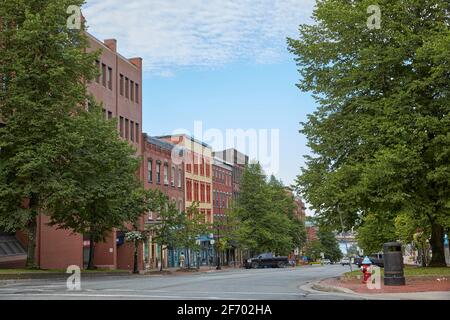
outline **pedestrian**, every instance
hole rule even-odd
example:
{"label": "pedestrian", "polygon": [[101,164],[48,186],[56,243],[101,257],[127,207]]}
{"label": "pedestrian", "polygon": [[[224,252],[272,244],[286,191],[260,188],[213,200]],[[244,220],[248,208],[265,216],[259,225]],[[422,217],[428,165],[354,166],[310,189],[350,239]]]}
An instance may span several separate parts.
{"label": "pedestrian", "polygon": [[180,268],[182,269],[184,268],[185,260],[184,252],[181,252],[179,259],[180,263]]}

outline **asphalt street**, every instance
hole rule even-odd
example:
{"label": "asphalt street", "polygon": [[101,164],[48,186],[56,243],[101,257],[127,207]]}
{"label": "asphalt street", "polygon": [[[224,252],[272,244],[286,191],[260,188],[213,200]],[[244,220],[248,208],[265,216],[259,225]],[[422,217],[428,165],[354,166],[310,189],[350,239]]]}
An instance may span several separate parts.
{"label": "asphalt street", "polygon": [[7,300],[45,300],[49,299],[54,300],[66,299],[71,300],[106,300],[111,299],[144,300],[197,300],[212,299],[229,300],[313,300],[336,299],[355,299],[354,296],[307,290],[308,284],[325,278],[338,276],[350,270],[348,266],[330,265],[326,266],[310,266],[294,268],[274,269],[230,269],[219,272],[208,272],[168,275],[122,276],[113,277],[81,279],[81,291],[68,291],[65,279],[43,280],[22,280],[0,283],[0,300]]}

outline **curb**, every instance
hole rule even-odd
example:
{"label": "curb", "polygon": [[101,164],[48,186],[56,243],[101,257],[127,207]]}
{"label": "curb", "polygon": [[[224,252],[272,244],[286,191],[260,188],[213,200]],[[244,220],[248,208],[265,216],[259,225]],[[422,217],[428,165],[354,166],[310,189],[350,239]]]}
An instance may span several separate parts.
{"label": "curb", "polygon": [[[3,274],[5,275],[0,274],[0,282],[8,281],[21,280],[30,280],[37,279],[41,280],[62,279],[66,279],[71,274],[65,273],[26,273],[22,274]],[[118,276],[120,277],[125,276],[132,276],[132,273],[126,272],[115,272],[93,273],[83,273],[82,271],[81,276],[84,278],[111,277]]]}

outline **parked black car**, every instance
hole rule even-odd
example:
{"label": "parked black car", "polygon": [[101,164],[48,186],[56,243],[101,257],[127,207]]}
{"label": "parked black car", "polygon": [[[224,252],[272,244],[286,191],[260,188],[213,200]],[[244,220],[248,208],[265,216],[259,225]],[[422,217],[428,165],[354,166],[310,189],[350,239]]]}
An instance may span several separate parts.
{"label": "parked black car", "polygon": [[252,258],[246,260],[245,267],[246,269],[266,267],[277,268],[275,267],[281,268],[289,265],[289,261],[287,256],[281,256],[277,257],[275,256],[271,253],[264,253]]}
{"label": "parked black car", "polygon": [[384,268],[384,261],[383,254],[379,253],[375,254],[372,254],[368,256],[372,263],[372,264],[382,268]]}

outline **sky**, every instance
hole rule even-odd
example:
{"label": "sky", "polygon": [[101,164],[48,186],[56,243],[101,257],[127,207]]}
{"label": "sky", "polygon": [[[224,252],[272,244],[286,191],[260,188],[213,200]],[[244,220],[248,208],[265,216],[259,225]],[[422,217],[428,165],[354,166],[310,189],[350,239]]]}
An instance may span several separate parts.
{"label": "sky", "polygon": [[[287,50],[286,37],[298,37],[298,24],[309,23],[315,0],[126,0],[88,0],[83,10],[90,32],[99,39],[116,38],[118,42],[118,51],[125,57],[142,57],[144,65],[143,84],[143,131],[153,136],[174,133],[181,129],[217,148],[233,146],[233,141],[226,138],[226,132],[235,132],[240,129],[247,133],[255,132],[257,144],[248,142],[246,151],[240,145],[234,145],[242,151],[250,153],[252,158],[260,160],[268,173],[273,173],[287,185],[293,183],[304,162],[303,155],[309,153],[305,137],[299,134],[300,122],[305,121],[307,115],[315,110],[316,104],[309,93],[303,93],[295,86],[300,78],[292,55]],[[260,147],[256,150],[251,149],[251,145]],[[218,133],[223,134],[223,139],[219,139]],[[263,144],[270,146],[265,150]]]}

